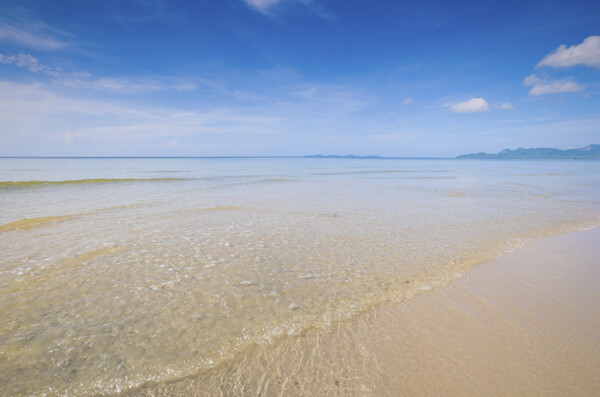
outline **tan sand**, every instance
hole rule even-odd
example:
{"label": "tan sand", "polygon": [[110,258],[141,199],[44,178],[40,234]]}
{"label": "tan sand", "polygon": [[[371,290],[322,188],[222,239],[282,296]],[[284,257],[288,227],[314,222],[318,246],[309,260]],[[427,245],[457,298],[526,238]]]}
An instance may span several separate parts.
{"label": "tan sand", "polygon": [[149,385],[132,393],[138,395],[321,396],[587,396],[600,395],[600,228],[589,232],[579,232],[539,241],[515,253],[475,267],[465,278],[401,304],[390,304],[339,326],[331,333],[314,330],[299,337],[289,338],[270,348],[258,347],[240,359],[204,373],[169,384]]}

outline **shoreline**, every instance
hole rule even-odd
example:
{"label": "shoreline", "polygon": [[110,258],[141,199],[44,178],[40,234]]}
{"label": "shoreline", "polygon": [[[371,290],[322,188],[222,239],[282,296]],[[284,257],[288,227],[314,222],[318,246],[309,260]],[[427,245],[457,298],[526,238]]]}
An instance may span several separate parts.
{"label": "shoreline", "polygon": [[148,384],[125,395],[371,395],[593,395],[600,392],[600,291],[600,268],[597,264],[600,256],[600,228],[535,241],[515,252],[476,266],[460,279],[401,303],[390,303],[347,322],[338,324],[332,332],[311,330],[298,337],[290,337],[273,346],[253,348],[242,357],[194,376],[163,384]]}

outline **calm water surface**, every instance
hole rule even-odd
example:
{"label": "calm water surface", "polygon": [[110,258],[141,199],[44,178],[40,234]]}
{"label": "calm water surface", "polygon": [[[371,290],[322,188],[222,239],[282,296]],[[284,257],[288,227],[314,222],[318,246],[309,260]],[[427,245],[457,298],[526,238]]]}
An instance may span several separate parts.
{"label": "calm water surface", "polygon": [[383,303],[400,301],[462,276],[472,265],[497,257],[533,239],[600,226],[600,161],[519,161],[343,159],[0,159],[0,395],[92,394],[128,391],[149,381],[165,382],[196,374],[241,355],[251,346],[266,346],[311,328],[327,329]]}

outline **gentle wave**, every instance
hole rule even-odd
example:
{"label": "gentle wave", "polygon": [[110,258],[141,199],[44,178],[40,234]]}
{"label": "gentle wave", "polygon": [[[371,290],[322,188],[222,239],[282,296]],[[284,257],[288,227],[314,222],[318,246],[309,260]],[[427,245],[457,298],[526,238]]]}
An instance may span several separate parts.
{"label": "gentle wave", "polygon": [[314,173],[311,175],[350,175],[371,174],[379,174],[402,173],[406,173],[411,172],[413,171],[405,170],[365,170],[361,171],[355,171],[333,172],[326,172]]}
{"label": "gentle wave", "polygon": [[457,179],[457,177],[453,176],[412,176],[408,178],[411,179],[415,179],[430,180],[449,179]]}
{"label": "gentle wave", "polygon": [[563,176],[563,174],[553,173],[527,173],[525,174],[513,174],[513,176],[529,176],[533,177],[544,176]]}
{"label": "gentle wave", "polygon": [[[166,384],[216,368],[224,362],[243,355],[253,346],[263,348],[282,341],[286,337],[297,336],[310,329],[331,330],[333,325],[341,321],[348,321],[383,304],[392,302],[399,303],[444,286],[462,277],[475,265],[490,261],[517,250],[539,239],[551,237],[574,231],[589,230],[600,226],[599,219],[589,223],[575,224],[565,224],[558,228],[544,230],[537,233],[527,233],[497,242],[494,246],[476,251],[458,261],[451,260],[435,272],[428,272],[426,276],[422,275],[416,277],[396,280],[383,283],[367,294],[343,298],[326,308],[311,309],[293,302],[289,305],[289,313],[268,322],[259,332],[252,334],[242,334],[230,340],[222,340],[218,349],[200,358],[181,360],[178,364],[158,373],[153,373],[145,378],[141,373],[139,379],[131,379],[129,386],[119,383],[122,379],[116,379],[102,384],[102,393],[110,393],[125,388],[134,396],[145,385],[150,383]],[[237,288],[251,288],[257,283],[253,280],[245,280],[238,283]],[[326,277],[323,275],[313,277]]]}
{"label": "gentle wave", "polygon": [[452,191],[447,194],[448,197],[452,197],[459,198],[466,197],[470,196],[470,194],[466,192],[462,191]]}
{"label": "gentle wave", "polygon": [[4,181],[0,182],[0,189],[5,189],[29,187],[49,186],[56,185],[65,185],[88,184],[98,184],[132,182],[155,182],[178,181],[190,180],[194,178],[120,178],[114,179],[103,178],[99,179],[88,179],[72,180],[50,181],[43,181],[39,180],[35,181]]}
{"label": "gentle wave", "polygon": [[222,181],[237,180],[241,180],[255,178],[263,178],[271,176],[267,174],[240,174],[236,175],[220,175],[201,177],[195,179],[206,181]]}
{"label": "gentle wave", "polygon": [[200,208],[195,211],[202,212],[209,212],[226,211],[243,209],[243,207],[237,206],[215,206],[217,207],[205,208]]}
{"label": "gentle wave", "polygon": [[188,170],[157,170],[151,171],[141,170],[143,171],[138,171],[136,172],[143,173],[187,173],[192,172],[194,171]]}
{"label": "gentle wave", "polygon": [[266,184],[274,183],[287,182],[294,182],[298,181],[294,179],[278,178],[263,178],[261,179],[253,180],[237,182],[238,183],[233,183],[229,186],[242,185],[247,185]]}
{"label": "gentle wave", "polygon": [[296,181],[292,179],[280,178],[266,178],[258,181],[256,182],[259,183],[267,183],[286,182],[292,182]]}

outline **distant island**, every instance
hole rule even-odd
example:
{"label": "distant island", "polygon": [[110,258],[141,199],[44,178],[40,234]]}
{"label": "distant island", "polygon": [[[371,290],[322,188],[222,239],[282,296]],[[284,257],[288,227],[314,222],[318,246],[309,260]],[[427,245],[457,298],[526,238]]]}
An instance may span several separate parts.
{"label": "distant island", "polygon": [[374,155],[370,155],[362,156],[350,154],[344,155],[337,155],[331,154],[329,155],[315,154],[313,155],[307,155],[302,157],[305,158],[367,158],[365,159],[374,158],[381,158],[381,156]]}
{"label": "distant island", "polygon": [[600,159],[600,144],[592,144],[582,148],[575,148],[563,150],[552,148],[519,148],[515,150],[506,149],[496,154],[485,153],[483,152],[459,155],[455,158],[460,159]]}

